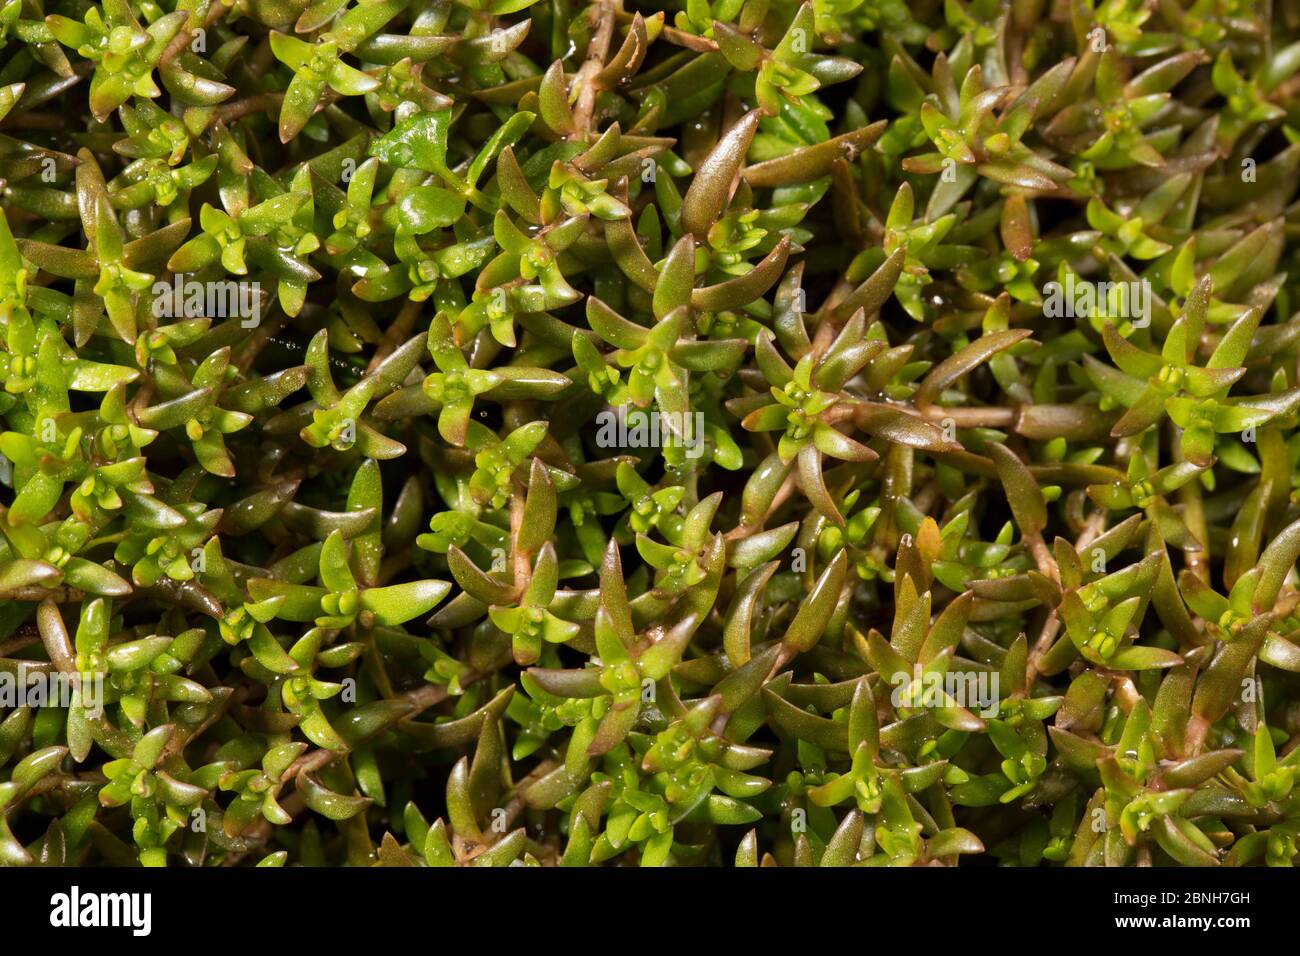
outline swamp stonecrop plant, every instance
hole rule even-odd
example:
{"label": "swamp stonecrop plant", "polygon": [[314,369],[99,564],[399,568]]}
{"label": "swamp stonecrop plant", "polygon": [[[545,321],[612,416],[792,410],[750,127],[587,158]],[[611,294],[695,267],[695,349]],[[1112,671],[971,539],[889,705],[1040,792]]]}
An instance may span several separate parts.
{"label": "swamp stonecrop plant", "polygon": [[1294,865],[1300,836],[1300,316],[1292,317],[1300,248],[1300,3],[1221,0],[1103,3],[1090,0],[690,0],[659,11],[630,0],[0,1],[0,862],[13,865],[952,865],[980,856],[1007,865]]}

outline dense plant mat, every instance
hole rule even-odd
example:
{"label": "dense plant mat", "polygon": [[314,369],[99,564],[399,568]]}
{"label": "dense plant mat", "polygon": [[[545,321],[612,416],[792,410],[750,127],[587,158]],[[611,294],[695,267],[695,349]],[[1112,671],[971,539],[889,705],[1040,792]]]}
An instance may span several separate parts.
{"label": "dense plant mat", "polygon": [[0,0],[0,454],[0,861],[9,864],[192,866],[821,865],[1293,866],[1300,829],[1300,680],[1299,318],[1292,318],[1300,209],[1300,4],[1289,0],[687,0],[665,12],[622,0]]}

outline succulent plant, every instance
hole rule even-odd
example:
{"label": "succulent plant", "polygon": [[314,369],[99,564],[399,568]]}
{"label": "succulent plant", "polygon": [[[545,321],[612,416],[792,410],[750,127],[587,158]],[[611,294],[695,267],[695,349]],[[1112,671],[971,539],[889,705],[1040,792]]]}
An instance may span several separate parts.
{"label": "succulent plant", "polygon": [[1014,0],[683,0],[662,11],[626,0],[258,0],[252,3],[0,0],[0,684],[28,672],[48,695],[0,696],[0,862],[6,865],[373,866],[1294,866],[1300,841],[1300,320],[1296,288],[1300,123],[1300,7],[1219,0],[1049,3]]}

